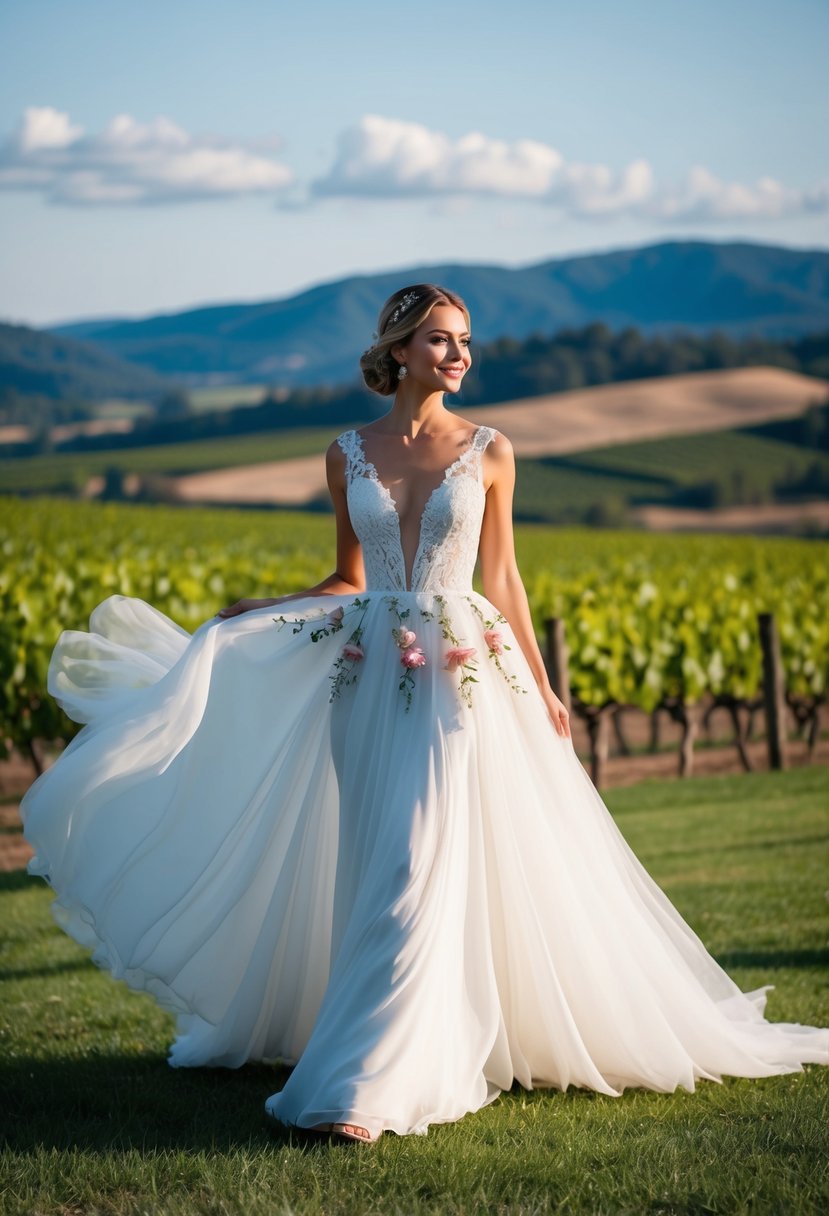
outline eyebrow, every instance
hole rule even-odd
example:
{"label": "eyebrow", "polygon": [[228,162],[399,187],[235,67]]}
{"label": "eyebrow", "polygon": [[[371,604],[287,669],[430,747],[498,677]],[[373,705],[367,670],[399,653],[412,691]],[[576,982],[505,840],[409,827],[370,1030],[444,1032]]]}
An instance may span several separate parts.
{"label": "eyebrow", "polygon": [[[427,331],[427,334],[436,333],[444,333],[451,334],[451,330],[438,328]],[[470,331],[463,331],[457,336],[471,336]]]}

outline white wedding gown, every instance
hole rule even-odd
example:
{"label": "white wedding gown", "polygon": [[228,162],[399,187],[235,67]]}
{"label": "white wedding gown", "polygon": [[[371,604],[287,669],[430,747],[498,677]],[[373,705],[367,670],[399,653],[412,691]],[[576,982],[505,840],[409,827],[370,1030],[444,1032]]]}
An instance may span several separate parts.
{"label": "white wedding gown", "polygon": [[[755,1077],[799,1071],[803,1062],[829,1063],[829,1029],[765,1021],[766,987],[744,994],[712,957],[630,850],[566,737],[557,734],[510,627],[471,585],[485,501],[480,456],[496,432],[481,426],[426,502],[412,574],[408,578],[396,506],[354,431],[343,432],[349,512],[363,549],[367,589],[359,596],[311,596],[203,624],[191,635],[139,598],[111,595],[94,610],[88,632],[63,632],[49,668],[49,692],[83,728],[28,792],[20,809],[35,856],[29,868],[54,886],[56,919],[103,967],[177,1013],[178,1034],[169,1059],[174,1066],[223,1065],[277,1059],[297,1065],[267,1110],[285,1124],[345,1121],[407,1135],[480,1109],[512,1085],[588,1088],[616,1096],[627,1086],[694,1090],[696,1078]],[[452,645],[476,650],[454,671],[444,656]],[[407,669],[400,656],[421,649],[426,665]]]}

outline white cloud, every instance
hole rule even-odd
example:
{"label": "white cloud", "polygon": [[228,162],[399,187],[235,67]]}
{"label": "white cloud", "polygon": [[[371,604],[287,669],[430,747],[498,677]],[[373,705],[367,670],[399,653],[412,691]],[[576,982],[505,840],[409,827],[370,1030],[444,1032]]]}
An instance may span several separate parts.
{"label": "white cloud", "polygon": [[66,147],[82,136],[82,127],[72,126],[67,115],[50,107],[30,107],[24,113],[18,133],[18,145],[23,153],[30,154],[40,149]]}
{"label": "white cloud", "polygon": [[340,135],[336,158],[328,174],[311,184],[311,194],[318,197],[410,198],[415,197],[495,197],[532,200],[556,207],[576,218],[634,217],[671,223],[774,219],[803,212],[829,212],[829,183],[821,183],[808,192],[789,188],[769,177],[762,177],[754,186],[722,182],[703,166],[693,166],[680,187],[660,186],[647,159],[636,159],[617,173],[607,165],[568,162],[556,148],[533,140],[500,141],[476,132],[454,139],[421,125],[369,114]]}
{"label": "white cloud", "polygon": [[[723,182],[703,166],[697,165],[690,169],[683,184],[677,188],[663,188],[646,211],[655,218],[703,221],[746,219],[774,219],[808,210],[807,192],[788,188],[770,177],[762,177],[752,186],[734,182]],[[823,203],[826,210],[827,199],[825,186]]]}
{"label": "white cloud", "polygon": [[217,137],[195,137],[163,115],[144,125],[127,114],[116,115],[99,135],[86,135],[81,127],[72,125],[68,115],[51,107],[30,107],[25,110],[17,131],[0,146],[0,189],[40,190],[51,203],[82,206],[166,203],[280,191],[293,183],[293,172],[283,163]]}
{"label": "white cloud", "polygon": [[335,160],[326,174],[305,187],[277,157],[278,141],[274,135],[243,144],[215,135],[194,136],[163,114],[144,124],[125,113],[115,115],[99,134],[88,134],[55,107],[26,108],[16,130],[0,146],[0,190],[35,190],[53,204],[80,206],[149,205],[263,194],[283,209],[303,208],[316,199],[423,199],[453,212],[470,207],[480,198],[537,202],[576,219],[636,218],[665,225],[770,220],[801,214],[829,214],[829,180],[805,190],[789,188],[768,175],[751,185],[721,180],[703,165],[693,165],[679,184],[659,183],[649,162],[640,157],[617,171],[602,163],[568,162],[554,146],[534,140],[503,141],[474,131],[455,139],[420,124],[370,114],[340,134]]}
{"label": "white cloud", "polygon": [[531,140],[520,140],[510,143],[489,138],[481,133],[471,133],[454,141],[419,124],[402,122],[368,114],[356,126],[346,130],[340,137],[338,155],[328,175],[313,184],[313,192],[318,195],[418,196],[440,194],[481,194],[535,197],[543,196],[563,163],[560,155],[555,149]]}

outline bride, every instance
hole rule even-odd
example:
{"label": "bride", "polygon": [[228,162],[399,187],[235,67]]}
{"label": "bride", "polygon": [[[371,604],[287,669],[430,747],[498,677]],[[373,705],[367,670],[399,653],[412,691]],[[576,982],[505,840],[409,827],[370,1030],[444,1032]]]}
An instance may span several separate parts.
{"label": "bride", "polygon": [[[112,595],[93,611],[89,630],[61,633],[49,666],[48,691],[83,728],[27,794],[20,809],[35,855],[29,868],[52,883],[57,921],[119,979],[149,992],[178,1018],[171,1065],[238,1067],[252,1059],[294,1065],[285,1085],[265,1102],[272,1120],[354,1141],[374,1142],[386,1130],[413,1135],[481,1108],[513,1085],[590,1088],[615,1097],[631,1085],[667,1092],[728,1075],[756,1077],[799,1071],[805,1062],[829,1063],[829,1029],[765,1021],[766,987],[742,993],[631,852],[573,750],[567,712],[549,685],[515,558],[511,520],[515,464],[507,436],[448,411],[443,394],[457,392],[470,365],[470,315],[459,296],[428,283],[398,290],[381,309],[376,340],[360,361],[369,388],[394,400],[383,418],[338,436],[325,455],[336,520],[336,569],[321,584],[294,595],[236,602],[189,634],[141,599]],[[478,557],[484,594],[471,587]]]}

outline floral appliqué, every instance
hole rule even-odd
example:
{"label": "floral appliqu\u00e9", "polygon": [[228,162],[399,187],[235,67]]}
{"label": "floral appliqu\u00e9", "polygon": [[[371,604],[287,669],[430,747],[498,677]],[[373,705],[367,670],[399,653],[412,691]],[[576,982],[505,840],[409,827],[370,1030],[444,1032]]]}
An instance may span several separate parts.
{"label": "floral appliqu\u00e9", "polygon": [[[453,644],[445,653],[446,663],[444,669],[453,672],[461,670],[459,689],[462,698],[467,705],[471,707],[472,685],[478,682],[475,673],[478,669],[476,660],[477,648],[461,645],[461,640],[455,635],[448,615],[445,598],[439,594],[435,594],[435,601],[439,604],[438,617],[444,638]],[[487,648],[488,658],[494,661],[498,670],[516,692],[527,693],[518,683],[516,677],[507,673],[500,661],[500,654],[512,648],[503,641],[502,633],[494,627],[499,623],[507,623],[505,617],[500,613],[490,620],[485,617],[480,608],[469,596],[464,597],[484,624],[484,638]],[[428,619],[434,619],[434,613],[421,608],[421,613]]]}
{"label": "floral appliqu\u00e9", "polygon": [[[363,631],[363,618],[371,598],[360,599],[356,598],[350,606],[360,610],[360,618],[334,663],[331,676],[332,684],[329,702],[333,701],[339,694],[343,687],[356,682],[358,675],[357,666],[366,655],[360,643]],[[316,642],[342,629],[345,612],[343,606],[339,605],[329,613],[311,619],[319,619],[323,616],[326,623],[310,631],[311,641]],[[293,634],[300,632],[306,623],[307,619],[294,620]],[[273,618],[280,629],[289,621],[283,616]]]}
{"label": "floral appliqu\u00e9", "polygon": [[518,683],[517,678],[506,671],[500,661],[500,657],[503,652],[512,649],[503,639],[501,631],[495,628],[496,623],[506,624],[506,618],[499,612],[491,621],[485,617],[479,605],[467,596],[466,598],[474,612],[478,615],[484,626],[484,637],[488,650],[488,659],[493,662],[500,673],[515,692],[526,693],[527,690]]}
{"label": "floral appliqu\u00e9", "polygon": [[387,597],[389,610],[395,613],[399,625],[392,629],[392,637],[400,652],[400,661],[404,670],[398,686],[406,698],[406,713],[410,709],[415,680],[412,672],[426,665],[426,658],[421,648],[415,645],[417,634],[403,625],[410,615],[410,608],[401,609],[398,597]]}
{"label": "floral appliqu\u00e9", "polygon": [[[386,595],[389,611],[394,613],[397,621],[391,632],[403,670],[398,687],[406,700],[405,711],[410,710],[415,682],[414,672],[426,665],[427,659],[421,647],[416,645],[417,635],[407,624],[411,614],[411,607],[401,608],[399,597]],[[463,645],[453,630],[443,595],[434,594],[438,609],[437,615],[444,638],[452,644],[445,652],[444,670],[454,673],[460,670],[459,692],[466,705],[471,706],[472,685],[477,682],[477,647]],[[339,694],[342,688],[357,681],[358,666],[365,657],[365,650],[361,644],[364,617],[370,598],[357,598],[348,606],[361,612],[358,622],[350,634],[333,666],[330,702]],[[516,692],[527,693],[501,664],[500,656],[510,648],[496,624],[506,624],[506,619],[500,612],[489,620],[470,596],[465,596],[472,609],[479,617],[484,627],[483,635],[488,657]],[[316,642],[341,630],[344,624],[345,608],[340,604],[329,613],[293,621],[293,633],[299,633],[310,620],[324,620],[323,624],[310,630],[311,641]],[[435,613],[419,606],[422,619],[430,621],[435,619]],[[280,629],[290,621],[280,616],[273,618]]]}

